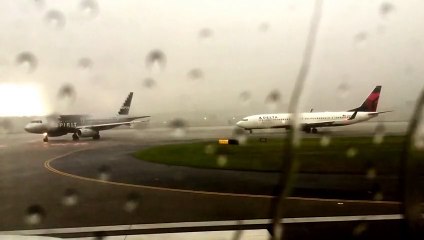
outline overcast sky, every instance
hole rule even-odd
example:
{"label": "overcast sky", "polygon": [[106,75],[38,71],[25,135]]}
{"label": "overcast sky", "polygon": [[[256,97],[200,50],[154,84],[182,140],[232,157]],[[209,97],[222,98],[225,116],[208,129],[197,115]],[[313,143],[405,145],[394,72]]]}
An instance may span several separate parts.
{"label": "overcast sky", "polygon": [[[288,101],[300,63],[314,1],[301,0],[281,1],[212,0],[148,1],[94,1],[2,0],[0,10],[0,87],[5,84],[22,84],[31,83],[37,85],[45,107],[45,112],[57,111],[65,113],[115,113],[129,92],[135,91],[132,113],[153,115],[169,112],[198,112],[204,114],[232,112],[236,115],[286,111]],[[395,110],[391,117],[396,119],[409,112],[423,85],[424,40],[423,15],[424,1],[411,1],[326,0],[324,4],[313,60],[302,102],[302,110],[330,111],[345,110],[359,106],[375,85],[383,85],[379,110]],[[75,101],[57,101],[58,93],[65,84],[65,93],[75,88],[76,96]],[[280,104],[272,105],[266,104],[267,97],[271,92],[280,97]],[[16,93],[17,98],[33,101],[28,94]],[[152,62],[146,61],[151,51],[158,61]]]}

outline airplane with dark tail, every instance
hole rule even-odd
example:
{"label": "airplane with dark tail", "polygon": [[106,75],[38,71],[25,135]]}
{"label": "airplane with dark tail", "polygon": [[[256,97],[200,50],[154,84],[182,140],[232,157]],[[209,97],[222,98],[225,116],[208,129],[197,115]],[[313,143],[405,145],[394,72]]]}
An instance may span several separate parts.
{"label": "airplane with dark tail", "polygon": [[[392,111],[376,112],[382,86],[376,86],[371,93],[359,107],[347,111],[333,112],[314,112],[300,113],[298,117],[301,130],[308,133],[316,133],[318,132],[317,128],[342,126],[354,124],[366,121],[376,117],[383,113],[391,112]],[[239,127],[252,132],[253,129],[259,129],[280,128],[291,129],[292,114],[288,113],[277,113],[275,114],[262,114],[249,116],[244,118],[235,124]]]}
{"label": "airplane with dark tail", "polygon": [[128,116],[133,96],[133,92],[130,92],[116,116],[108,118],[92,118],[88,115],[51,115],[46,117],[44,121],[39,119],[32,121],[25,126],[25,130],[30,133],[43,134],[43,141],[48,143],[48,137],[56,137],[65,135],[71,132],[73,141],[77,141],[81,138],[86,138],[91,137],[95,140],[100,139],[100,131],[111,129],[123,125],[131,125],[135,120],[149,117],[151,116]]}

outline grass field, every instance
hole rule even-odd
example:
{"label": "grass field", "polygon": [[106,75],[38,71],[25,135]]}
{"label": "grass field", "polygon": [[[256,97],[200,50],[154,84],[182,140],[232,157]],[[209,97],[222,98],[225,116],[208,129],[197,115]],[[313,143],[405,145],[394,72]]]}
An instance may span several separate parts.
{"label": "grass field", "polygon": [[[375,144],[372,137],[341,137],[328,139],[312,138],[303,139],[297,153],[297,159],[300,164],[300,172],[307,173],[315,173],[370,174],[382,174],[397,173],[399,169],[399,162],[402,143],[405,137],[399,136],[386,136],[381,144]],[[177,165],[204,168],[261,171],[279,171],[283,159],[282,152],[284,140],[277,138],[268,138],[265,143],[258,138],[250,138],[244,145],[220,145],[216,142],[201,142],[158,146],[138,151],[134,155],[141,160],[172,165]],[[420,161],[421,170],[424,164]]]}

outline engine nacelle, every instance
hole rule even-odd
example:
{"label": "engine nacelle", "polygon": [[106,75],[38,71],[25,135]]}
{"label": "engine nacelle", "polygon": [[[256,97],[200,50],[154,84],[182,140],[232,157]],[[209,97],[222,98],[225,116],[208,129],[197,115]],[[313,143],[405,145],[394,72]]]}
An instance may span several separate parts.
{"label": "engine nacelle", "polygon": [[80,137],[93,137],[99,134],[98,131],[92,130],[93,129],[88,129],[82,128],[84,129],[81,129],[77,131],[77,135]]}

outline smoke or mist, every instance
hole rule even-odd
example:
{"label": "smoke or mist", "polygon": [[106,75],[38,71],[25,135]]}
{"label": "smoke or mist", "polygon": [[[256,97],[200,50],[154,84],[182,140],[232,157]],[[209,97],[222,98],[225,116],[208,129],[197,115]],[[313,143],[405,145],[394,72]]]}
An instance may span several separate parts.
{"label": "smoke or mist", "polygon": [[[164,116],[163,119],[190,116],[200,121],[209,115],[225,121],[245,115],[272,111],[285,112],[287,108],[304,45],[310,13],[313,5],[311,1],[189,1],[96,1],[92,0],[74,1],[46,1],[42,4],[24,0],[11,0],[0,3],[0,26],[4,35],[0,39],[0,89],[2,83],[34,83],[39,86],[46,108],[45,112],[115,114],[129,91],[135,92],[131,113],[154,116]],[[347,110],[359,105],[376,84],[383,86],[378,110],[395,110],[384,120],[404,120],[408,118],[418,93],[423,86],[421,64],[424,60],[423,48],[424,30],[421,26],[424,16],[420,11],[424,6],[421,1],[383,2],[350,0],[346,1],[326,1],[310,75],[302,101],[302,110],[328,111]],[[65,108],[57,109],[57,93],[72,85],[74,100]],[[282,96],[274,108],[269,109],[269,97],[274,95]],[[25,100],[25,96],[18,93],[16,97]]]}

